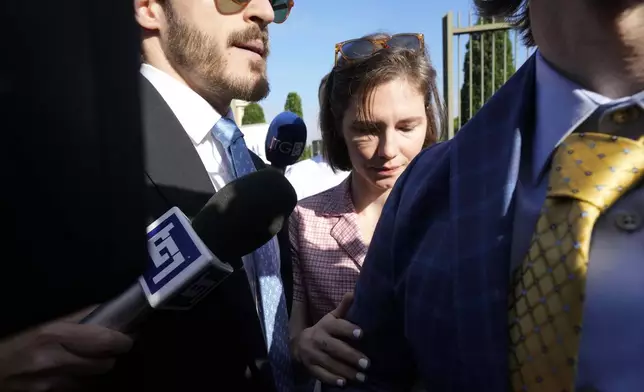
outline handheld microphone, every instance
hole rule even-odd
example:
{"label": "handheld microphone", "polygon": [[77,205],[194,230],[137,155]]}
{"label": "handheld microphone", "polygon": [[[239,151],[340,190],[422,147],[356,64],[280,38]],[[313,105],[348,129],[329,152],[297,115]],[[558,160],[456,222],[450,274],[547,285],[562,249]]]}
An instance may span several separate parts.
{"label": "handheld microphone", "polygon": [[306,145],[307,135],[307,129],[303,120],[295,114],[287,111],[276,116],[270,124],[266,138],[265,147],[265,153],[267,160],[271,163],[272,167],[277,169],[283,173],[286,167],[296,163],[302,154]]}
{"label": "handheld microphone", "polygon": [[274,170],[264,169],[239,178],[228,184],[213,196],[190,223],[184,214],[175,206],[148,227],[147,232],[149,257],[147,270],[136,283],[118,297],[100,306],[84,319],[80,323],[100,325],[123,332],[129,332],[155,309],[189,309],[223,281],[234,270],[228,262],[237,260],[265,244],[277,234],[297,203],[296,192],[285,178]]}

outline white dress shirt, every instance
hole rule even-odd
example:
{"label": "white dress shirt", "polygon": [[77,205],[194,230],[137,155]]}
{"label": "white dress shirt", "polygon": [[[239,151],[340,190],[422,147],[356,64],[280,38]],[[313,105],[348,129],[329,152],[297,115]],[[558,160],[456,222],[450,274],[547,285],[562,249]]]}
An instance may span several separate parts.
{"label": "white dress shirt", "polygon": [[[141,73],[157,90],[168,105],[191,140],[204,166],[210,177],[216,191],[220,190],[226,184],[233,179],[232,172],[225,150],[221,143],[215,139],[210,131],[221,116],[206,100],[187,86],[164,72],[148,64],[142,64]],[[226,117],[234,120],[232,112],[230,109]]]}
{"label": "white dress shirt", "polygon": [[285,172],[285,176],[289,181],[296,191],[299,200],[300,200],[319,193],[331,188],[339,184],[348,176],[350,172],[346,171],[333,172],[332,168],[324,161],[321,155],[318,155],[313,158],[301,161],[288,167]]}

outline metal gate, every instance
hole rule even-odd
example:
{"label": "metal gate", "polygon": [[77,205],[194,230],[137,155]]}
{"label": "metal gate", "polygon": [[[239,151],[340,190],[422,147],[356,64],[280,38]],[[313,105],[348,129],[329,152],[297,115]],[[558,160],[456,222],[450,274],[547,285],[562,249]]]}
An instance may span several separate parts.
{"label": "metal gate", "polygon": [[[467,26],[461,25],[461,14],[450,12],[443,17],[443,93],[448,119],[446,138],[452,138],[458,130],[493,94],[514,72],[522,62],[531,55],[533,50],[521,45],[519,35],[510,24],[493,19],[480,18],[473,24],[471,11],[467,16]],[[468,35],[466,44],[462,46],[461,39],[463,35]],[[455,53],[457,69],[453,66]],[[460,52],[465,48],[465,56]],[[476,83],[479,88],[473,88]]]}

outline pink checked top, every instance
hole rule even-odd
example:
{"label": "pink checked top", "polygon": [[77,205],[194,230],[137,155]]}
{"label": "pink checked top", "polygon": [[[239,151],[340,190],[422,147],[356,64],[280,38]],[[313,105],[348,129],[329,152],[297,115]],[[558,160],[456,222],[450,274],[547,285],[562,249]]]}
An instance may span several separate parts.
{"label": "pink checked top", "polygon": [[300,201],[290,218],[289,228],[293,259],[294,283],[294,301],[306,302],[311,323],[316,323],[321,318],[338,306],[344,294],[353,290],[367,251],[367,246],[361,237],[357,222],[357,217],[350,193],[350,176],[340,184],[326,191]]}

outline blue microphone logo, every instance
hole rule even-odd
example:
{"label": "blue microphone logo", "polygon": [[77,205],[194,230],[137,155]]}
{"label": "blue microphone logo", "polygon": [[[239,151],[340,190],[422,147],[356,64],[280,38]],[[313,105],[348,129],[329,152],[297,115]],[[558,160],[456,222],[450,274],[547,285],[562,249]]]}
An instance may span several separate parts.
{"label": "blue microphone logo", "polygon": [[212,256],[208,250],[193,230],[187,218],[178,208],[174,207],[148,227],[147,240],[149,259],[148,268],[140,278],[140,282],[150,302],[153,307],[165,302],[169,297],[171,293],[186,285],[188,276],[191,276],[191,270],[198,268],[203,264],[212,262]]}
{"label": "blue microphone logo", "polygon": [[293,157],[299,157],[303,152],[304,147],[304,143],[298,142],[293,143],[289,142],[281,141],[274,136],[273,136],[269,144],[269,150],[274,151],[278,151],[283,154],[292,156]]}

